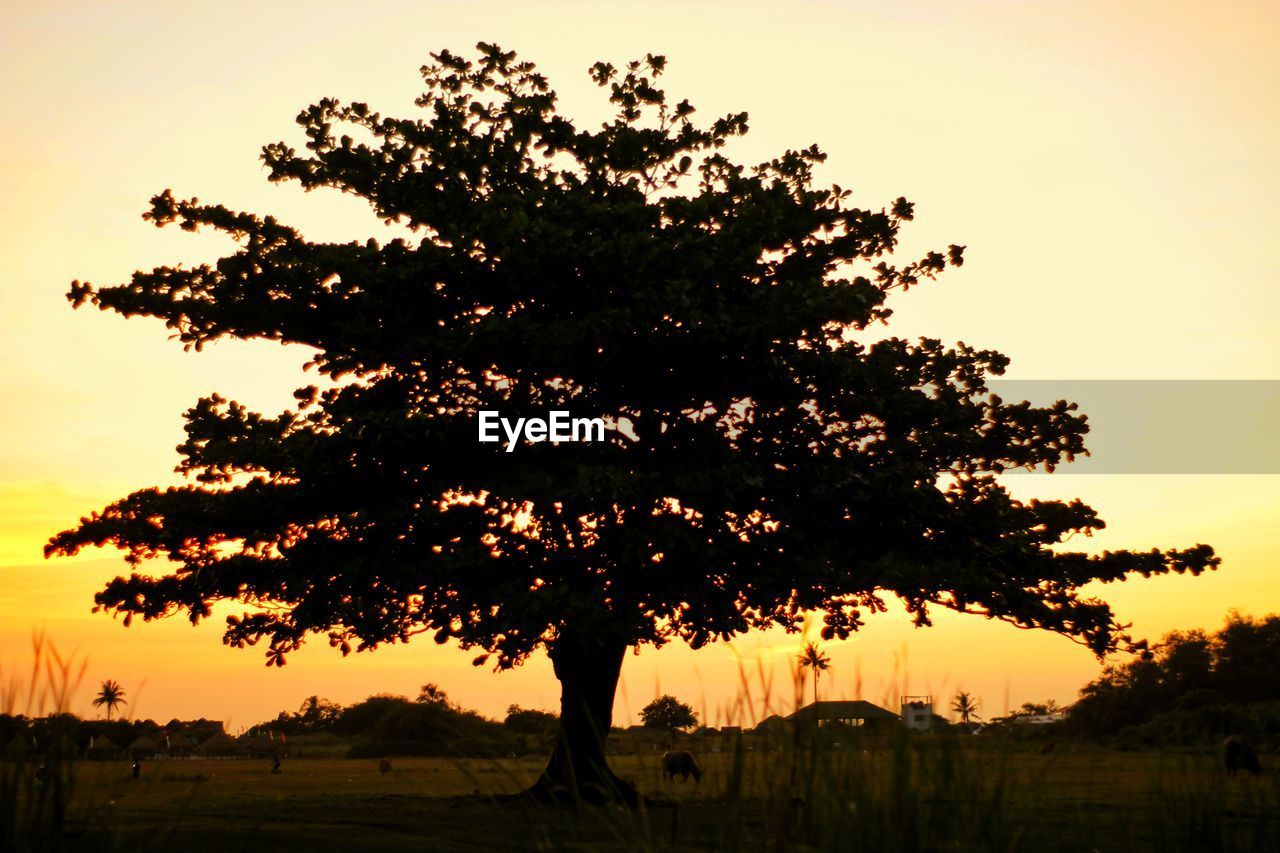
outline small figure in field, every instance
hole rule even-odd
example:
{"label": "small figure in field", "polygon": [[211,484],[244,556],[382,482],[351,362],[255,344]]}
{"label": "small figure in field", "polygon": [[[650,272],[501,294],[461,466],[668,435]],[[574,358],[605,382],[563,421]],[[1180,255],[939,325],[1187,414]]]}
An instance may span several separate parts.
{"label": "small figure in field", "polygon": [[1046,755],[1050,754],[1055,750],[1056,746],[1056,742],[1051,741],[1042,747],[1041,751],[1040,751],[1042,755]]}
{"label": "small figure in field", "polygon": [[661,760],[664,779],[674,782],[677,775],[682,776],[681,781],[687,781],[690,776],[694,777],[695,783],[699,785],[703,771],[689,751],[677,750],[664,753]]}
{"label": "small figure in field", "polygon": [[270,772],[274,774],[277,774],[281,772],[281,758],[278,752],[273,755],[272,765]]}
{"label": "small figure in field", "polygon": [[1227,772],[1231,776],[1235,776],[1238,771],[1243,770],[1255,775],[1263,772],[1256,752],[1241,735],[1231,735],[1223,742],[1224,759]]}
{"label": "small figure in field", "polygon": [[385,774],[391,772],[392,768],[391,762],[386,757],[379,760],[378,768],[380,773]]}
{"label": "small figure in field", "polygon": [[141,768],[141,763],[140,759],[136,759],[132,762],[131,771],[131,777],[136,780],[140,778]]}

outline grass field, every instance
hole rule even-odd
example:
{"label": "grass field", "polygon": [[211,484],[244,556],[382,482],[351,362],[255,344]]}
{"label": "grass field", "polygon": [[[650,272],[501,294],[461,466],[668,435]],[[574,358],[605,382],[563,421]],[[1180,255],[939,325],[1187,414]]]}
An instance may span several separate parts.
{"label": "grass field", "polygon": [[135,781],[126,762],[78,763],[68,822],[67,849],[182,850],[523,850],[527,849],[1000,850],[1280,850],[1280,802],[1275,774],[1227,780],[1214,753],[1128,752],[1060,747],[1049,754],[1030,748],[960,742],[949,745],[904,740],[877,748],[801,756],[777,752],[703,756],[707,774],[701,785],[662,782],[655,757],[614,757],[614,767],[660,803],[639,812],[533,805],[496,797],[521,791],[540,771],[541,760],[392,759],[392,772],[381,774],[376,761],[318,758],[286,761],[277,775],[266,760],[149,761]]}

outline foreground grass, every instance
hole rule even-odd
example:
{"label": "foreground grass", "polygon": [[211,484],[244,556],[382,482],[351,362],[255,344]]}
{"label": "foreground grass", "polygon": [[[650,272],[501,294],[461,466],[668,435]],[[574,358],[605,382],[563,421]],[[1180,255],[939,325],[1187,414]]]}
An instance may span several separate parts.
{"label": "foreground grass", "polygon": [[391,773],[381,773],[375,761],[316,759],[286,761],[280,774],[271,774],[268,762],[203,760],[148,762],[139,780],[132,780],[127,763],[77,763],[75,800],[68,816],[67,849],[261,850],[274,849],[361,850],[689,849],[828,850],[1280,850],[1280,804],[1275,777],[1225,779],[1214,753],[1131,753],[1061,748],[1050,754],[1003,745],[903,739],[871,749],[800,755],[790,752],[707,755],[703,785],[663,783],[655,756],[617,756],[614,767],[661,803],[641,812],[527,805],[495,798],[520,791],[536,777],[542,761],[393,759]]}

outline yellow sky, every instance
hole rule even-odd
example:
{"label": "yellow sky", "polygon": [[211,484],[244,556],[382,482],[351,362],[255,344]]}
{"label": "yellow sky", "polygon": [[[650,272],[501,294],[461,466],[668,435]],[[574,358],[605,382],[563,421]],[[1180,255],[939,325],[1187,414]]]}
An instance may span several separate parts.
{"label": "yellow sky", "polygon": [[[341,660],[321,641],[279,670],[263,668],[259,654],[222,648],[217,624],[194,630],[182,621],[125,628],[89,611],[93,590],[122,567],[111,552],[46,563],[38,555],[47,536],[136,487],[172,481],[184,408],[213,389],[268,411],[288,404],[306,353],[263,344],[220,344],[199,355],[181,353],[158,322],[70,309],[63,297],[71,278],[114,284],[139,267],[213,259],[228,248],[216,238],[154,229],[138,216],[159,189],[280,216],[314,239],[348,239],[377,231],[355,200],[267,184],[256,154],[263,143],[294,136],[293,115],[323,95],[366,100],[385,112],[409,112],[426,52],[492,40],[519,51],[549,74],[567,112],[586,121],[607,111],[584,72],[591,62],[665,52],[668,88],[709,114],[748,109],[753,132],[733,153],[750,161],[817,141],[831,156],[822,173],[876,207],[903,193],[918,204],[905,251],[967,243],[966,266],[899,300],[893,331],[997,347],[1014,358],[1011,376],[1026,378],[1280,378],[1280,296],[1273,254],[1280,216],[1280,6],[1270,2],[882,2],[856,3],[374,3],[34,4],[8,10],[0,44],[0,248],[0,678],[22,667],[34,628],[89,659],[88,680],[121,680],[142,716],[210,716],[248,725],[315,692],[343,702],[436,681],[463,703],[497,715],[510,702],[553,708],[557,687],[543,659],[504,675],[469,666],[472,655],[423,643]],[[1217,624],[1230,606],[1258,613],[1280,610],[1280,477],[1021,477],[1012,486],[1021,495],[1083,496],[1111,523],[1094,547],[1216,545],[1226,562],[1216,576],[1135,581],[1105,593],[1141,633]],[[1098,668],[1088,652],[1068,642],[970,618],[944,618],[924,632],[888,615],[851,642],[831,645],[835,668],[822,693],[888,701],[897,691],[947,693],[962,685],[980,695],[989,714],[1029,699],[1068,699]],[[659,689],[674,691],[716,716],[739,690],[738,659],[785,675],[800,639],[771,633],[695,653],[673,647],[627,660],[621,710],[633,713]],[[75,709],[87,712],[87,684]]]}

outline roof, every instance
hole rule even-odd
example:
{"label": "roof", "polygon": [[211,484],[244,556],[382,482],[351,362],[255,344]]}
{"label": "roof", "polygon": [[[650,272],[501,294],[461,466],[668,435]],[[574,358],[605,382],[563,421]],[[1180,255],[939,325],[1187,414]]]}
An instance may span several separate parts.
{"label": "roof", "polygon": [[185,723],[181,722],[171,722],[162,733],[175,739],[181,737],[189,739],[197,743],[204,741],[215,735],[224,733],[223,722],[199,720]]}
{"label": "roof", "polygon": [[843,700],[841,701],[819,701],[803,707],[786,718],[790,720],[831,720],[854,719],[872,720],[885,719],[897,719],[898,715],[886,709],[864,700]]}
{"label": "roof", "polygon": [[231,737],[224,732],[219,732],[206,739],[205,743],[208,744],[212,743],[217,744],[227,744],[234,743]]}
{"label": "roof", "polygon": [[219,751],[229,753],[237,751],[238,747],[236,743],[224,732],[218,732],[206,740],[199,748],[206,753],[219,752]]}

